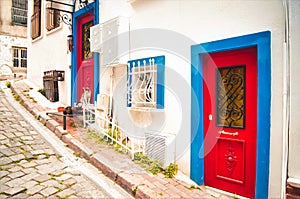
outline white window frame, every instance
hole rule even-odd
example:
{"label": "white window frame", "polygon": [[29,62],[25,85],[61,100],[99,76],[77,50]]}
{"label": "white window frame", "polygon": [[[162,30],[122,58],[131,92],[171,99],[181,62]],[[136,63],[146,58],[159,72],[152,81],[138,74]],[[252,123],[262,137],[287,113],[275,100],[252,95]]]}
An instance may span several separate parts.
{"label": "white window frame", "polygon": [[[12,47],[12,63],[13,67],[18,68],[27,68],[27,48],[23,47]],[[26,52],[25,56],[23,56],[25,57],[21,56],[25,54],[22,54],[22,51],[25,51]],[[25,60],[25,66],[26,67],[22,66],[22,62],[23,64]],[[17,67],[15,64],[15,60],[17,60]],[[17,56],[15,53],[16,49],[17,51]]]}

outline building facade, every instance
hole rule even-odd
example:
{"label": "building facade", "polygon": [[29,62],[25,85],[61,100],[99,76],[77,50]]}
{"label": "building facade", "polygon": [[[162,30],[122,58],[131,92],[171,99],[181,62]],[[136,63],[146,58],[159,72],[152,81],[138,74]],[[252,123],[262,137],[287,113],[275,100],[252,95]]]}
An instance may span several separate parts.
{"label": "building facade", "polygon": [[1,46],[0,53],[0,78],[12,78],[16,77],[20,78],[26,78],[27,62],[27,0],[14,0],[10,1],[0,1],[0,42]]}
{"label": "building facade", "polygon": [[[91,38],[91,45],[95,51],[100,53],[100,94],[112,96],[112,116],[129,135],[146,137],[146,141],[151,140],[146,148],[147,155],[160,159],[166,164],[173,162],[179,165],[179,169],[196,182],[250,198],[272,198],[285,197],[287,182],[295,187],[299,186],[299,160],[296,156],[299,138],[297,121],[299,106],[295,100],[300,97],[296,88],[298,71],[296,54],[299,49],[299,10],[300,6],[298,1],[147,1],[138,0],[128,1],[123,0],[111,1],[102,0],[100,7],[100,25],[92,28],[95,38]],[[150,144],[159,142],[164,138],[164,147]]]}
{"label": "building facade", "polygon": [[[34,1],[28,4],[31,27],[40,23],[40,27],[31,31],[31,40],[28,51],[29,57],[28,63],[32,68],[28,69],[28,78],[38,85],[43,86],[43,72],[53,70],[64,70],[65,77],[63,82],[59,82],[60,96],[59,101],[70,106],[79,102],[86,89],[91,93],[90,102],[96,104],[97,108],[113,119],[129,138],[140,137],[146,140],[145,151],[148,156],[162,161],[165,166],[172,162],[178,164],[180,170],[200,185],[206,185],[235,194],[253,198],[284,198],[288,187],[288,194],[299,186],[300,174],[300,160],[297,155],[299,148],[299,102],[300,95],[297,87],[299,70],[298,63],[300,19],[300,3],[295,0],[253,1],[195,1],[167,0],[159,1],[129,0],[75,1],[71,15],[72,29],[62,23],[50,31],[46,24],[51,22],[47,17],[47,5],[50,1],[38,4]],[[68,34],[72,39],[71,49],[67,42]],[[39,22],[35,15],[40,15]]]}

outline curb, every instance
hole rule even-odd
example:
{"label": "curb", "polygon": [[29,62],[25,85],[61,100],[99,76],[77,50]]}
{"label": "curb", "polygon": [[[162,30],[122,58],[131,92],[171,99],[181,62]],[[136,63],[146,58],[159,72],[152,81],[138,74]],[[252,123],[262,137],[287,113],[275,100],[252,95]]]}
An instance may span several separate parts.
{"label": "curb", "polygon": [[60,139],[71,149],[82,157],[88,161],[99,170],[106,176],[112,180],[126,191],[135,198],[140,198],[138,199],[145,198],[158,198],[152,196],[157,196],[157,194],[145,185],[138,186],[133,180],[131,181],[127,179],[134,179],[130,178],[129,174],[122,173],[122,171],[115,171],[102,161],[100,157],[96,154],[89,148],[81,143],[81,142],[77,140],[59,125],[59,123],[52,119],[48,116],[44,114],[45,109],[39,105],[32,102],[20,91],[17,87],[14,82],[11,86],[11,89],[14,94],[19,96],[19,103],[28,111],[35,117],[45,126],[51,131]]}

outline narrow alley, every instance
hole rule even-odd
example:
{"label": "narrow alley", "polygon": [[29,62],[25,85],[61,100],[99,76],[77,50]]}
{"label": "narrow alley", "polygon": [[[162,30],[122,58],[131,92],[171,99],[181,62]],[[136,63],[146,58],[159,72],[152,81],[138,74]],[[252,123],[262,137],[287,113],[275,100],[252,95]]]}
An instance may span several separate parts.
{"label": "narrow alley", "polygon": [[[115,185],[100,172],[84,160],[74,156],[71,151],[64,146],[59,140],[47,133],[47,130],[41,124],[37,129],[32,122],[26,121],[33,116],[25,119],[23,114],[26,114],[25,110],[16,102],[12,100],[14,99],[1,89],[0,92],[0,182],[0,198],[49,198],[107,198],[118,197],[129,198],[130,196]],[[97,178],[96,182],[91,181],[85,174]],[[56,151],[51,145],[56,145]]]}

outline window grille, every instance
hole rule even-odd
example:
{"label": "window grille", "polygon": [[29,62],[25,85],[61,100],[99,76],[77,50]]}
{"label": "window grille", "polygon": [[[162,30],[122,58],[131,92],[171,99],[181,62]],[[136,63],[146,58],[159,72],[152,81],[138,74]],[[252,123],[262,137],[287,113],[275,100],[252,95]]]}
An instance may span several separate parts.
{"label": "window grille", "polygon": [[41,0],[34,0],[34,12],[32,16],[31,17],[31,36],[33,40],[41,35]]}
{"label": "window grille", "polygon": [[164,56],[158,56],[160,57],[155,57],[136,60],[132,60],[128,62],[127,83],[127,106],[134,108],[163,108],[164,88],[163,90],[164,78]]}
{"label": "window grille", "polygon": [[60,20],[59,22],[60,12],[58,10],[48,9],[47,10],[47,30],[50,31],[60,26]]}
{"label": "window grille", "polygon": [[27,68],[27,50],[26,48],[14,47],[13,48],[13,65],[14,67],[18,67]]}
{"label": "window grille", "polygon": [[28,26],[27,25],[27,8],[28,1],[26,0],[12,0],[12,6],[11,11],[12,23],[16,25]]}

